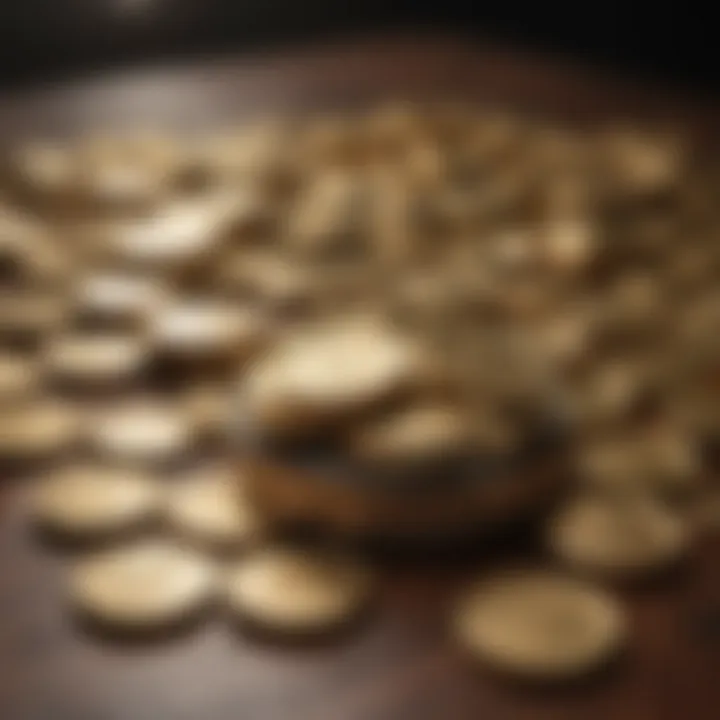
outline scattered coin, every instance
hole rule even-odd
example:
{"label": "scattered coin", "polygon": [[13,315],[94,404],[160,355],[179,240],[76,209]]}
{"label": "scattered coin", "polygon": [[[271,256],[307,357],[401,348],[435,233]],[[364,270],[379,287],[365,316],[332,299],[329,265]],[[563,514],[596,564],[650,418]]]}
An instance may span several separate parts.
{"label": "scattered coin", "polygon": [[463,647],[493,668],[531,680],[559,680],[583,675],[593,670],[616,654],[624,643],[626,633],[624,616],[616,601],[599,589],[576,580],[546,572],[507,572],[502,575],[481,580],[470,587],[460,598],[453,619],[455,634]]}
{"label": "scattered coin", "polygon": [[102,454],[121,460],[132,462],[164,463],[184,455],[194,443],[192,424],[183,412],[166,404],[140,400],[135,402],[124,403],[115,408],[110,408],[99,414],[90,430],[92,440],[96,449]]}
{"label": "scattered coin", "polygon": [[170,356],[186,360],[211,360],[217,358],[245,358],[257,348],[266,332],[266,327],[258,313],[231,303],[209,300],[190,300],[161,308],[151,321],[151,333],[159,351]]}
{"label": "scattered coin", "polygon": [[182,535],[198,541],[212,548],[225,549],[238,548],[259,538],[263,532],[263,522],[244,492],[241,479],[233,474],[230,468],[219,466],[211,466],[184,478],[171,488],[166,507],[167,520]]}
{"label": "scattered coin", "polygon": [[252,624],[281,635],[304,635],[333,630],[356,617],[370,599],[372,587],[372,575],[368,569],[354,560],[332,554],[280,547],[267,547],[247,556],[230,574],[228,592],[230,607],[238,616]]}
{"label": "scattered coin", "polygon": [[39,375],[37,365],[33,358],[29,358],[19,354],[4,353],[0,355],[0,404],[4,405],[8,403],[26,399],[33,395],[39,384]]}
{"label": "scattered coin", "polygon": [[39,399],[20,405],[5,409],[0,418],[0,458],[10,461],[30,461],[38,459],[46,459],[72,449],[81,437],[81,425],[79,417],[71,406],[48,399]]}
{"label": "scattered coin", "polygon": [[572,501],[551,521],[549,528],[549,545],[555,553],[572,567],[603,576],[641,576],[666,568],[680,559],[688,549],[690,541],[690,528],[682,516],[645,497],[630,499],[582,498]]}
{"label": "scattered coin", "polygon": [[131,631],[156,630],[174,625],[192,616],[207,606],[214,593],[215,571],[211,563],[200,555],[165,542],[149,541],[106,552],[80,561],[71,571],[69,587],[71,602],[82,612],[94,620],[114,629]]}
{"label": "scattered coin", "polygon": [[71,466],[47,474],[34,490],[31,507],[34,518],[41,526],[66,536],[78,538],[90,538],[112,535],[140,527],[158,511],[161,490],[153,477],[131,470],[89,465]]}
{"label": "scattered coin", "polygon": [[137,378],[141,373],[149,357],[148,349],[141,339],[130,335],[110,334],[75,334],[61,336],[54,341],[47,350],[45,356],[45,371],[56,381],[76,387],[121,386]]}

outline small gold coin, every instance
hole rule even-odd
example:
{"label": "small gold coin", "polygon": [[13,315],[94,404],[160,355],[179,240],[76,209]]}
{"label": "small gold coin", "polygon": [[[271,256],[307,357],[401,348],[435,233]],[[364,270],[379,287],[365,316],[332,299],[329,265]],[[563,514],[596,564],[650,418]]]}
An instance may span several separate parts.
{"label": "small gold coin", "polygon": [[20,355],[3,353],[0,356],[0,404],[22,400],[33,394],[38,385],[39,377],[36,364],[33,359],[28,359]]}
{"label": "small gold coin", "polygon": [[192,616],[209,603],[215,591],[215,569],[207,560],[193,552],[159,541],[147,541],[124,548],[105,552],[81,561],[72,569],[70,577],[70,594],[73,604],[81,611],[95,620],[119,630],[152,630],[174,625]]}
{"label": "small gold coin", "polygon": [[101,453],[121,460],[143,462],[162,462],[171,460],[187,451],[194,441],[191,423],[184,413],[167,405],[145,401],[128,402],[99,414],[90,431],[95,448]]}
{"label": "small gold coin", "polygon": [[89,334],[85,335],[69,335],[57,338],[46,351],[45,362],[46,370],[53,378],[76,385],[115,385],[130,381],[140,374],[149,355],[144,343],[139,339],[129,335],[109,334]]}
{"label": "small gold coin", "polygon": [[265,332],[264,324],[259,315],[248,308],[241,308],[224,302],[209,300],[185,301],[162,308],[151,321],[151,333],[160,351],[183,359],[210,359],[220,357],[247,357],[258,345]]}
{"label": "small gold coin", "polygon": [[159,487],[154,479],[146,475],[128,470],[86,465],[73,466],[54,472],[41,481],[33,495],[31,508],[37,523],[55,532],[74,537],[91,537],[114,534],[140,526],[155,514],[159,507]]}
{"label": "small gold coin", "polygon": [[281,634],[310,634],[335,629],[357,616],[370,599],[373,582],[370,570],[357,561],[345,557],[284,547],[269,547],[257,551],[240,562],[229,578],[228,597],[231,609],[248,622],[263,629]]}
{"label": "small gold coin", "polygon": [[45,458],[59,454],[71,448],[80,438],[81,426],[78,416],[71,407],[51,400],[39,400],[5,410],[0,417],[0,458],[13,461],[31,460]]}
{"label": "small gold coin", "polygon": [[260,536],[264,525],[243,491],[241,480],[234,476],[230,469],[218,466],[199,471],[182,480],[171,489],[166,506],[166,516],[170,523],[179,533],[212,547],[221,548],[235,548],[247,543]]}
{"label": "small gold coin", "polygon": [[548,544],[559,557],[575,568],[604,576],[636,576],[663,569],[679,559],[689,548],[690,534],[687,523],[677,514],[647,498],[610,499],[589,497],[573,500],[550,522]]}
{"label": "small gold coin", "polygon": [[104,273],[89,276],[81,280],[75,294],[75,312],[82,316],[86,316],[113,324],[118,322],[137,325],[142,323],[164,299],[164,293],[157,279],[136,275],[117,273]]}
{"label": "small gold coin", "polygon": [[457,410],[448,407],[427,405],[416,407],[384,419],[370,426],[362,428],[352,439],[352,450],[358,457],[372,461],[417,460],[427,458],[436,458],[466,449],[471,445],[471,430],[466,418]]}
{"label": "small gold coin", "polygon": [[459,641],[470,653],[498,670],[532,680],[558,680],[580,675],[591,671],[618,652],[625,639],[625,621],[622,611],[614,599],[595,587],[570,578],[543,572],[505,572],[499,576],[481,580],[465,591],[458,602],[453,619],[454,631]]}

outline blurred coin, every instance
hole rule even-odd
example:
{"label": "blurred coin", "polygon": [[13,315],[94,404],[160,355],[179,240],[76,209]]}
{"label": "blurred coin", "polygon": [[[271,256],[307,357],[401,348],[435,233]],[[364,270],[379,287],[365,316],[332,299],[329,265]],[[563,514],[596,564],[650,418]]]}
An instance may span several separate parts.
{"label": "blurred coin", "polygon": [[370,599],[373,584],[371,572],[364,565],[350,558],[317,551],[308,551],[285,547],[270,547],[256,551],[244,559],[230,575],[228,587],[228,598],[231,608],[242,619],[265,630],[282,635],[302,635],[334,630],[356,617]]}
{"label": "blurred coin", "polygon": [[624,643],[626,633],[624,616],[617,602],[600,590],[570,578],[542,572],[506,572],[498,576],[481,580],[470,586],[460,598],[453,617],[455,633],[462,646],[490,666],[513,675],[535,680],[559,680],[582,675],[593,670],[618,652]]}
{"label": "blurred coin", "polygon": [[215,575],[213,566],[201,556],[165,542],[155,541],[135,544],[81,560],[71,570],[69,588],[71,602],[80,610],[94,620],[115,629],[128,631],[155,630],[173,625],[193,615],[207,605],[214,593]]}

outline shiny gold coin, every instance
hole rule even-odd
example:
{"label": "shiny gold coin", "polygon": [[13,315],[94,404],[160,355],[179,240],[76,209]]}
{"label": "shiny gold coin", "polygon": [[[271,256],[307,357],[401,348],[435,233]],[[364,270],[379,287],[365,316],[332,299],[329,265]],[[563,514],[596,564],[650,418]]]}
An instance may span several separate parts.
{"label": "shiny gold coin", "polygon": [[423,371],[421,356],[414,345],[390,333],[386,327],[373,321],[347,320],[298,334],[282,342],[255,365],[241,387],[241,401],[264,429],[282,432],[311,429],[331,418],[344,418],[369,406],[418,381]]}
{"label": "shiny gold coin", "polygon": [[113,325],[117,323],[140,326],[165,299],[165,294],[159,281],[154,278],[122,273],[103,273],[91,275],[81,280],[75,291],[74,310],[79,316],[92,318]]}
{"label": "shiny gold coin", "polygon": [[263,531],[263,523],[246,496],[241,483],[228,467],[214,466],[195,472],[189,477],[184,478],[171,488],[166,505],[166,516],[172,526],[181,534],[208,546],[218,548],[237,548],[259,538]]}
{"label": "shiny gold coin", "polygon": [[128,470],[89,465],[68,467],[51,473],[36,487],[32,498],[31,509],[34,518],[41,526],[66,536],[88,538],[111,535],[140,527],[154,515],[159,508],[160,488],[154,478],[144,474]]}
{"label": "shiny gold coin", "polygon": [[351,443],[351,449],[356,456],[362,459],[377,462],[409,461],[436,458],[450,455],[470,448],[472,443],[472,432],[468,419],[458,410],[448,407],[427,405],[415,407],[383,419],[372,425],[361,428],[354,436]]}
{"label": "shiny gold coin", "polygon": [[603,576],[639,576],[663,569],[677,561],[688,551],[691,536],[687,522],[679,515],[654,501],[642,497],[628,499],[580,498],[571,502],[549,523],[548,543],[557,556],[574,568]]}
{"label": "shiny gold coin", "polygon": [[166,306],[158,311],[151,322],[151,334],[160,352],[180,358],[197,360],[219,358],[245,358],[258,347],[266,333],[266,327],[258,313],[248,308],[241,308],[231,304],[207,299],[182,302]]}
{"label": "shiny gold coin", "polygon": [[231,573],[228,586],[228,598],[231,609],[241,618],[265,630],[282,635],[301,635],[333,630],[356,617],[370,599],[373,584],[370,570],[357,561],[340,556],[285,547],[270,547],[256,551],[244,559]]}
{"label": "shiny gold coin", "polygon": [[164,404],[141,400],[134,402],[124,403],[114,409],[107,409],[96,417],[90,432],[94,447],[102,454],[121,460],[132,462],[166,462],[181,456],[191,447],[195,440],[191,423],[183,412]]}
{"label": "shiny gold coin", "polygon": [[203,557],[165,542],[149,541],[104,553],[82,560],[71,570],[69,591],[72,603],[82,612],[96,621],[115,629],[132,631],[155,630],[176,624],[202,610],[212,598],[215,588],[215,568]]}
{"label": "shiny gold coin", "polygon": [[595,669],[618,652],[625,641],[625,618],[617,602],[601,590],[576,580],[545,572],[507,572],[479,581],[463,592],[453,615],[454,634],[465,649],[489,666],[506,673],[533,680],[560,680],[582,675]]}

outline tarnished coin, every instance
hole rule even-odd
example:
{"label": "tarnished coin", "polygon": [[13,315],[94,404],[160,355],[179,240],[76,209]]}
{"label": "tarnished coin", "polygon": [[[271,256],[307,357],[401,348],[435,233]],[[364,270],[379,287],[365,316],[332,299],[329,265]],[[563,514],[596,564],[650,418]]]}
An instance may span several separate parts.
{"label": "tarnished coin", "polygon": [[90,430],[92,443],[100,453],[120,460],[156,463],[167,462],[183,455],[192,445],[195,439],[190,420],[183,411],[162,403],[139,400],[122,404],[114,409],[110,408],[98,414]]}
{"label": "tarnished coin", "polygon": [[370,599],[373,582],[370,570],[357,561],[346,557],[285,547],[267,547],[247,556],[231,573],[228,586],[228,598],[231,609],[242,619],[265,630],[286,635],[301,635],[333,630],[356,617]]}
{"label": "tarnished coin", "polygon": [[4,410],[0,417],[0,458],[11,461],[31,461],[37,459],[45,459],[71,449],[79,440],[82,428],[79,417],[72,407],[48,399],[33,401]]}
{"label": "tarnished coin", "polygon": [[71,600],[77,609],[94,620],[113,629],[130,631],[155,630],[175,625],[203,609],[211,600],[215,590],[215,568],[205,558],[191,551],[179,548],[166,542],[148,541],[104,553],[82,560],[71,570],[69,591]]}
{"label": "tarnished coin", "polygon": [[67,467],[51,473],[38,484],[32,497],[31,510],[37,524],[63,535],[78,538],[89,538],[112,535],[140,527],[154,515],[159,508],[160,490],[158,483],[150,476],[130,470],[89,465]]}
{"label": "tarnished coin", "polygon": [[263,523],[244,492],[241,479],[235,477],[230,468],[215,466],[194,472],[190,477],[184,478],[171,488],[166,505],[166,516],[170,523],[180,534],[212,547],[220,549],[237,548],[262,536]]}
{"label": "tarnished coin", "polygon": [[559,680],[581,675],[593,670],[618,652],[625,640],[625,619],[617,602],[600,590],[577,580],[545,572],[518,572],[505,573],[476,582],[462,594],[453,617],[455,635],[463,647],[493,668],[531,680]]}
{"label": "tarnished coin", "polygon": [[622,499],[594,498],[578,498],[568,504],[549,524],[548,542],[552,550],[572,567],[603,576],[639,576],[663,569],[680,559],[688,550],[691,537],[689,525],[680,515],[647,498]]}
{"label": "tarnished coin", "polygon": [[124,334],[78,334],[60,336],[50,345],[45,354],[44,361],[45,370],[53,380],[76,387],[118,386],[129,382],[138,377],[149,357],[148,347],[140,338]]}

